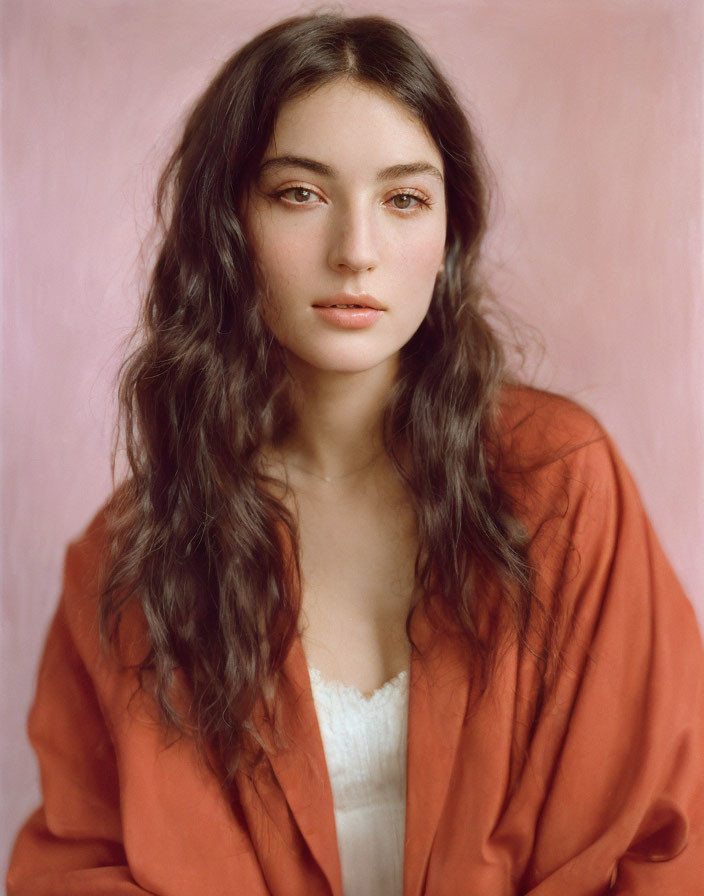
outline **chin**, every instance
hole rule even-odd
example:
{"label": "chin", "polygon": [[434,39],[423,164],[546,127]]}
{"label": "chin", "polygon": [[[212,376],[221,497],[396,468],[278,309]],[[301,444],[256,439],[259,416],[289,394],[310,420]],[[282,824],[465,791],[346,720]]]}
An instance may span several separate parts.
{"label": "chin", "polygon": [[295,355],[289,350],[290,366],[293,373],[302,366],[320,373],[341,374],[357,374],[391,365],[396,369],[398,358],[398,352],[391,355],[381,355],[356,351],[342,352],[338,351],[333,354],[313,354],[305,356]]}
{"label": "chin", "polygon": [[332,374],[359,374],[386,366],[390,359],[384,359],[377,361],[361,361],[361,360],[345,362],[338,361],[327,365],[320,365],[316,368],[321,372],[328,372]]}

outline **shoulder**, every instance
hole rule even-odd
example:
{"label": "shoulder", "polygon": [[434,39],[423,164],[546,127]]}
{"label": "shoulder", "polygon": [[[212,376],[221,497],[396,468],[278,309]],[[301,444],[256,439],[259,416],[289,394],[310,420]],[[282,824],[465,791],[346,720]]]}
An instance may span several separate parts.
{"label": "shoulder", "polygon": [[101,586],[103,570],[109,547],[109,515],[110,501],[107,501],[95,514],[83,530],[69,541],[66,550],[64,572],[64,584],[69,587],[72,597],[77,597],[76,592],[85,595],[98,593]]}
{"label": "shoulder", "polygon": [[587,410],[572,400],[554,393],[523,386],[506,386],[497,401],[496,430],[502,456],[514,466],[539,466],[568,456],[574,452],[605,441],[608,435],[597,419]]}
{"label": "shoulder", "polygon": [[[113,542],[112,536],[114,515],[119,504],[120,494],[119,489],[100,507],[83,531],[68,543],[65,555],[62,590],[58,611],[69,631],[72,639],[87,666],[102,666],[106,657],[107,641],[100,634],[100,608],[106,581],[106,573],[112,560]],[[128,643],[134,644],[141,651],[145,650],[142,635],[144,627],[140,608],[131,605],[119,616],[120,648],[124,647],[123,630],[128,636]]]}
{"label": "shoulder", "polygon": [[518,511],[533,528],[548,517],[566,515],[580,508],[584,512],[589,504],[600,517],[608,508],[615,510],[615,502],[621,495],[641,504],[629,473],[612,440],[599,421],[588,411],[570,399],[547,392],[523,387],[512,387],[504,390],[498,403],[495,428],[495,447],[497,472],[502,485],[511,496]]}
{"label": "shoulder", "polygon": [[563,607],[598,614],[609,602],[648,617],[664,599],[690,620],[692,613],[670,564],[661,547],[629,470],[610,437],[593,415],[568,399],[530,389],[507,390],[501,401],[497,425],[501,482],[513,502],[514,511],[526,529],[532,566],[536,569],[538,590],[547,606],[557,599]]}
{"label": "shoulder", "polygon": [[497,417],[498,472],[501,483],[512,502],[514,512],[525,528],[533,564],[543,579],[551,581],[551,592],[562,591],[569,581],[576,589],[588,580],[605,585],[615,565],[631,571],[631,582],[644,581],[653,565],[664,568],[669,566],[655,535],[633,478],[608,433],[592,414],[568,399],[537,390],[517,388],[505,391]]}
{"label": "shoulder", "polygon": [[65,553],[60,610],[64,615],[75,639],[79,643],[98,641],[98,612],[105,565],[109,543],[108,530],[108,502],[100,508],[85,528],[68,543]]}

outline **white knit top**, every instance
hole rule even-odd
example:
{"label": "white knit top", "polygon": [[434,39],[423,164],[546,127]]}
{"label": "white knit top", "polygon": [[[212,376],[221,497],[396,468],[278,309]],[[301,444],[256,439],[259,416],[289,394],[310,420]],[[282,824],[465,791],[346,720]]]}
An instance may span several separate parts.
{"label": "white knit top", "polygon": [[332,790],[344,896],[402,896],[405,823],[408,692],[408,673],[404,671],[377,690],[368,698],[355,688],[336,682],[325,681],[316,669],[310,669],[311,684]]}

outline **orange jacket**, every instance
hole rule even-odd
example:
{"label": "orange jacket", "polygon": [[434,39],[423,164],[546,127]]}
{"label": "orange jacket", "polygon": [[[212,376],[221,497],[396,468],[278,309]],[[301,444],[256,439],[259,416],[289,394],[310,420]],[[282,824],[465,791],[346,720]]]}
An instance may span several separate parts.
{"label": "orange jacket", "polygon": [[[562,658],[558,673],[539,702],[536,664],[530,653],[507,641],[489,687],[482,694],[470,688],[472,660],[456,638],[434,625],[424,603],[414,611],[408,737],[408,772],[404,896],[514,896],[595,896],[602,893],[683,896],[704,894],[704,659],[695,617],[655,539],[629,475],[612,446],[590,417],[561,399],[520,395],[507,414],[506,443],[523,458],[553,456],[516,482],[515,496],[533,538],[532,557],[538,569],[537,595],[551,611]],[[168,896],[342,896],[331,792],[302,647],[296,640],[287,659],[277,697],[284,744],[249,776],[242,771],[231,793],[224,793],[187,736],[169,739],[147,694],[137,690],[136,677],[99,651],[96,616],[96,571],[102,548],[103,524],[101,516],[68,551],[63,594],[46,645],[28,729],[40,762],[44,803],[20,831],[9,870],[8,896],[130,896],[146,892]],[[135,614],[133,635],[136,645],[145,635]]]}

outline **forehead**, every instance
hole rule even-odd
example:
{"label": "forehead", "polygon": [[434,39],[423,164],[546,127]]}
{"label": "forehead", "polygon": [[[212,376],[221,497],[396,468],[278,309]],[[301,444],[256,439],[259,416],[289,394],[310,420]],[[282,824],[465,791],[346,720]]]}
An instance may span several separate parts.
{"label": "forehead", "polygon": [[412,159],[430,162],[443,171],[442,158],[436,145],[422,123],[402,104],[379,89],[347,78],[340,78],[316,88],[283,104],[279,112],[272,137],[263,159],[278,155],[302,155],[328,162],[336,162],[335,167],[350,169],[363,168],[365,164],[380,165]]}

